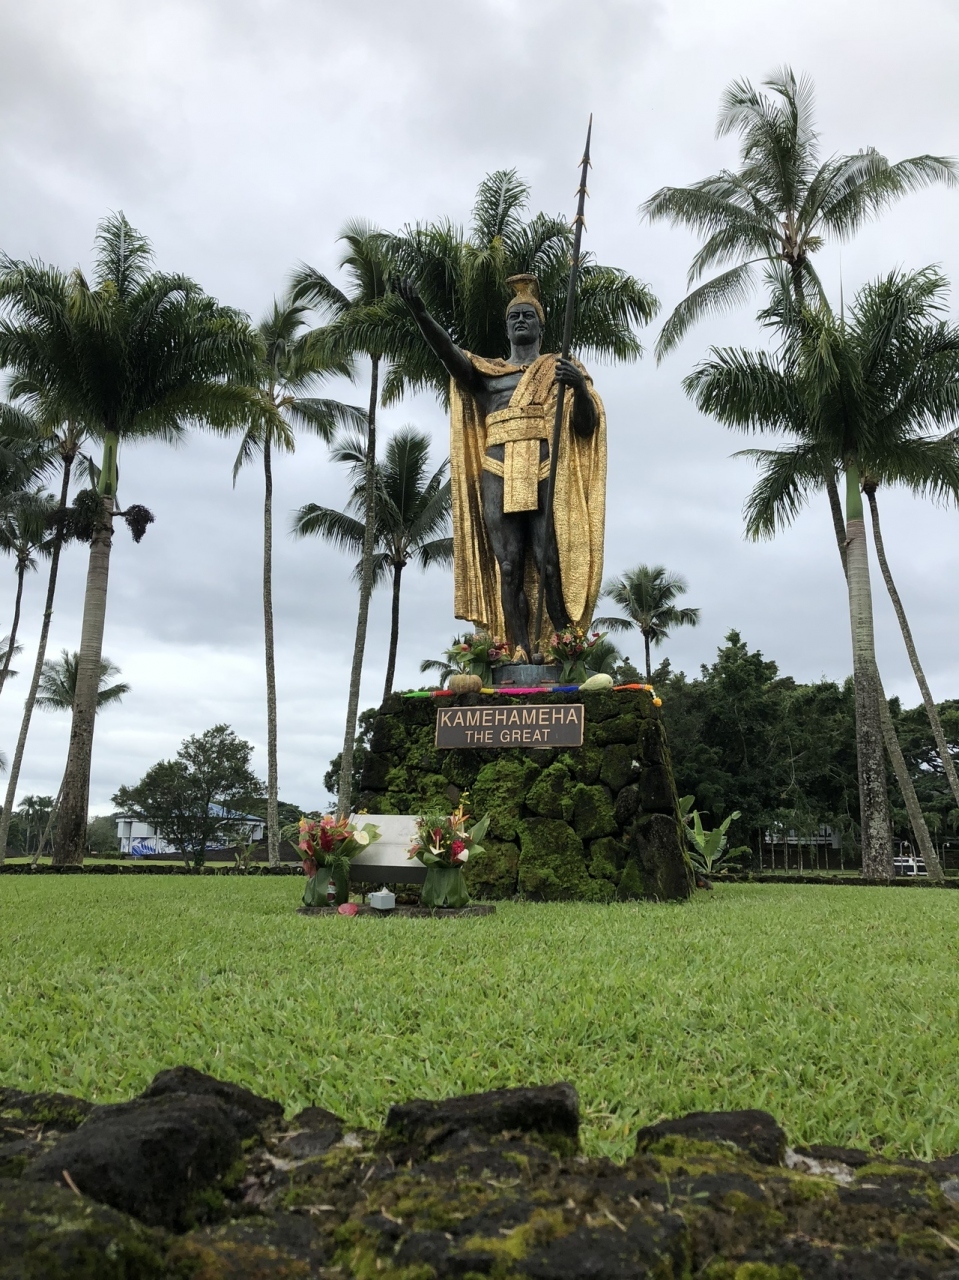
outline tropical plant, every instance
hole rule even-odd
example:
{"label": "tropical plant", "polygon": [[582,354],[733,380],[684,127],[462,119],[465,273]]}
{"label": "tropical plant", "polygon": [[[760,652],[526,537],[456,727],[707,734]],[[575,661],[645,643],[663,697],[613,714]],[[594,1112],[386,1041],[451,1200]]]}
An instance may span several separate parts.
{"label": "tropical plant", "polygon": [[[36,706],[45,710],[70,710],[73,705],[77,683],[80,659],[79,652],[63,649],[59,659],[49,659],[45,661],[39,689],[36,699]],[[105,656],[101,656],[97,697],[97,713],[106,706],[120,701],[130,689],[130,685],[122,681],[109,685],[108,681],[121,674],[120,668]]]}
{"label": "tropical plant", "polygon": [[[58,660],[45,660],[34,705],[44,710],[68,711],[72,709],[76,689],[79,666],[79,652],[63,649]],[[120,668],[104,655],[100,662],[100,675],[97,697],[97,714],[105,707],[117,703],[129,692],[130,687],[126,682],[107,683],[120,673]],[[63,785],[62,780],[43,835],[38,844],[34,861],[38,862],[50,838],[59,810],[62,797]]]}
{"label": "tropical plant", "polygon": [[[477,189],[468,232],[447,219],[408,227],[386,241],[394,273],[414,280],[429,312],[462,348],[491,359],[506,354],[504,315],[512,293],[506,282],[511,275],[529,272],[537,276],[546,317],[543,350],[560,350],[573,234],[567,218],[538,214],[528,217],[529,185],[512,169],[487,174]],[[647,286],[620,269],[599,265],[587,251],[580,259],[572,346],[584,356],[634,361],[643,352],[634,329],[650,321],[659,304]],[[408,391],[431,389],[445,404],[449,393],[449,376],[425,342],[410,312],[397,293],[389,293],[377,306],[353,317],[353,324],[365,340],[375,340],[393,362],[384,383],[384,400],[392,403]]]}
{"label": "tropical plant", "polygon": [[[80,421],[104,446],[97,484],[100,503],[91,539],[80,648],[80,664],[54,861],[61,865],[82,858],[87,816],[91,756],[114,517],[117,513],[117,455],[120,444],[150,438],[174,442],[195,422],[230,430],[249,421],[253,393],[249,390],[259,344],[244,317],[207,296],[188,277],[155,272],[150,244],[120,213],[107,217],[98,227],[95,243],[95,266],[91,284],[78,269],[68,275],[42,264],[5,259],[0,270],[0,365],[12,371],[11,396],[42,421]],[[144,511],[128,513],[141,532]]]}
{"label": "tropical plant", "polygon": [[[23,758],[39,685],[42,677],[58,579],[60,558],[64,542],[74,535],[75,524],[68,507],[69,492],[74,464],[85,438],[85,432],[72,419],[61,423],[36,418],[22,409],[9,405],[0,405],[0,428],[13,436],[18,449],[37,450],[40,455],[32,465],[38,473],[53,465],[60,469],[60,487],[54,520],[46,595],[36,656],[22,716],[0,823],[0,864],[3,859]],[[27,378],[19,375],[13,382],[19,394],[26,396],[35,389]],[[57,347],[57,332],[46,334]],[[56,351],[51,351],[50,358],[54,359]]]}
{"label": "tropical plant", "polygon": [[493,680],[493,667],[511,660],[509,645],[481,631],[455,637],[450,648],[445,651],[446,663],[425,661],[420,665],[421,672],[432,670],[442,671],[444,680],[456,672],[466,673],[480,677],[484,687],[489,687]]}
{"label": "tropical plant", "polygon": [[594,619],[595,625],[621,632],[637,629],[643,637],[645,652],[646,681],[652,680],[651,646],[663,643],[673,628],[684,625],[697,626],[700,619],[699,608],[677,607],[674,602],[689,589],[683,576],[667,572],[666,567],[641,564],[618,578],[611,578],[603,585],[602,596],[610,599],[624,610],[626,618],[614,615]]}
{"label": "tropical plant", "polygon": [[30,854],[31,834],[39,833],[47,820],[54,806],[53,796],[26,795],[21,801],[17,811],[20,818],[24,834],[23,853]]}
{"label": "tropical plant", "polygon": [[[448,532],[450,520],[450,487],[446,475],[449,460],[445,460],[432,474],[428,474],[429,437],[409,426],[397,431],[388,443],[383,461],[376,465],[376,524],[374,540],[373,585],[390,576],[392,581],[391,624],[389,648],[383,698],[387,698],[392,690],[398,643],[402,571],[414,559],[423,569],[452,563],[452,539]],[[346,437],[333,451],[334,459],[352,466],[353,489],[345,512],[308,503],[295,514],[293,531],[296,536],[322,536],[339,548],[362,553],[365,530],[364,522],[352,513],[364,513],[366,501],[366,457],[363,439]],[[361,558],[353,576],[360,578],[364,569]]]}
{"label": "tropical plant", "polygon": [[[823,299],[822,286],[811,259],[829,239],[843,240],[903,195],[935,183],[956,184],[959,170],[954,159],[923,154],[892,164],[871,146],[853,155],[822,158],[814,115],[814,87],[808,76],[797,77],[787,65],[761,83],[771,94],[762,93],[747,80],[735,80],[722,94],[716,136],[740,135],[741,163],[737,170],[726,170],[686,187],[663,187],[640,207],[645,218],[688,228],[705,239],[690,265],[687,295],[666,320],[655,347],[660,358],[677,345],[692,324],[709,313],[724,311],[744,301],[755,285],[760,267],[785,267],[797,301]],[[728,268],[693,288],[712,268]]]}
{"label": "tropical plant", "polygon": [[368,627],[369,604],[374,584],[374,561],[377,487],[374,481],[377,455],[376,416],[380,393],[380,370],[384,352],[376,336],[364,332],[354,321],[382,303],[386,295],[390,260],[385,233],[358,219],[347,224],[339,239],[345,247],[338,266],[347,276],[348,292],[342,290],[321,273],[304,264],[294,278],[294,295],[309,302],[329,318],[323,335],[335,358],[348,360],[361,353],[370,359],[370,389],[364,446],[364,495],[363,516],[364,538],[361,550],[358,606],[339,782],[337,788],[339,817],[344,817],[350,813],[353,775],[353,757],[362,673]]}
{"label": "tropical plant", "polygon": [[874,543],[881,572],[897,618],[910,661],[930,723],[943,770],[957,804],[959,804],[959,777],[946,738],[941,720],[919,657],[913,634],[887,559],[881,527],[876,493],[879,485],[868,476],[863,487],[869,504]]}
{"label": "tropical plant", "polygon": [[173,760],[155,763],[135,786],[121,786],[112,798],[119,811],[153,826],[159,836],[177,848],[187,866],[201,867],[205,861],[205,850],[215,838],[248,839],[250,831],[249,807],[264,794],[264,786],[251,770],[252,744],[242,739],[226,724],[219,724],[199,735],[192,735],[184,741]]}
{"label": "tropical plant", "polygon": [[684,382],[699,408],[730,427],[793,437],[783,448],[745,450],[759,465],[761,476],[745,505],[747,533],[754,538],[770,536],[792,522],[811,494],[824,487],[827,477],[843,473],[846,487],[845,558],[852,635],[864,875],[888,879],[892,871],[880,701],[882,694],[874,652],[872,605],[861,486],[863,476],[888,484],[903,484],[919,495],[955,498],[959,493],[959,459],[953,440],[929,429],[959,412],[959,331],[938,317],[946,281],[930,268],[915,273],[894,273],[861,289],[848,313],[838,317],[824,304],[797,310],[788,287],[782,286],[763,317],[782,337],[778,353],[717,349]]}
{"label": "tropical plant", "polygon": [[[349,817],[336,819],[330,814],[316,821],[303,816],[297,823],[284,828],[283,837],[294,842],[303,855],[303,872],[309,879],[302,898],[304,906],[326,906],[328,901],[328,885],[332,882],[334,886],[334,901],[337,906],[347,903],[349,896],[349,865],[351,860],[381,836],[379,830],[372,822],[361,825],[350,822]],[[327,870],[325,875],[318,875],[320,868]]]}
{"label": "tropical plant", "polygon": [[463,802],[450,814],[434,810],[416,819],[416,833],[408,855],[410,859],[418,859],[428,868],[421,894],[421,904],[431,908],[461,908],[467,905],[469,896],[462,870],[471,855],[484,853],[482,842],[489,825],[490,814],[470,825]]}
{"label": "tropical plant", "polygon": [[680,798],[680,815],[685,831],[690,859],[696,871],[706,878],[726,872],[749,851],[748,845],[733,849],[728,848],[728,830],[731,824],[742,816],[739,810],[734,811],[723,820],[718,827],[710,831],[704,829],[699,811],[692,807],[695,802],[693,794]]}
{"label": "tropical plant", "polygon": [[291,453],[295,448],[295,429],[310,431],[329,443],[338,427],[365,425],[365,415],[359,410],[312,394],[323,380],[335,374],[351,374],[349,361],[332,359],[307,324],[310,306],[289,297],[274,303],[271,311],[258,326],[261,348],[256,384],[258,399],[234,464],[234,485],[242,465],[261,455],[264,477],[263,552],[262,584],[267,705],[267,840],[269,865],[279,866],[280,827],[278,809],[277,709],[272,581],[273,525],[273,454],[280,451]]}
{"label": "tropical plant", "polygon": [[37,486],[11,493],[0,505],[0,553],[13,557],[17,584],[16,589],[13,616],[0,671],[0,693],[8,677],[10,663],[14,654],[18,650],[17,641],[25,577],[27,573],[36,570],[38,556],[49,557],[52,551],[51,522],[56,506],[56,501]]}

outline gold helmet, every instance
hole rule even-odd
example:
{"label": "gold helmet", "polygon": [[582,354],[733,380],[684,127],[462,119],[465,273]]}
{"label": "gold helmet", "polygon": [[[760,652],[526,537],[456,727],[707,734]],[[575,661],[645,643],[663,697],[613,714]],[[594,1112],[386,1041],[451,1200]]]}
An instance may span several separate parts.
{"label": "gold helmet", "polygon": [[506,282],[513,290],[515,295],[510,301],[506,310],[507,317],[512,308],[518,305],[527,304],[533,307],[537,314],[541,324],[545,326],[545,314],[540,300],[539,285],[538,279],[534,275],[528,274],[519,274],[508,277]]}

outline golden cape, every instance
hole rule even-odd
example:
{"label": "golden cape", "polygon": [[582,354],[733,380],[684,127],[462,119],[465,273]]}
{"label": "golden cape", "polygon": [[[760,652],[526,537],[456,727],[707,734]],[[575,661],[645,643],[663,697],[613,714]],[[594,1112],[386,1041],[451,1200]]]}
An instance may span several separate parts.
{"label": "golden cape", "polygon": [[[576,436],[571,424],[574,396],[566,394],[555,491],[554,521],[565,605],[574,625],[585,629],[589,625],[600,589],[603,564],[607,448],[605,411],[587,375],[589,391],[597,408],[597,428],[589,439]],[[501,602],[499,572],[484,524],[480,486],[486,443],[486,418],[475,397],[454,381],[451,386],[451,475],[454,557],[454,615],[500,637],[507,637]],[[556,406],[555,355],[542,355],[528,367],[511,397],[510,406],[543,405],[551,436]],[[490,360],[466,353],[477,372],[496,377],[521,370],[503,359]],[[539,572],[528,554],[525,578],[530,611],[535,608]],[[541,643],[552,635],[552,626],[546,621]]]}

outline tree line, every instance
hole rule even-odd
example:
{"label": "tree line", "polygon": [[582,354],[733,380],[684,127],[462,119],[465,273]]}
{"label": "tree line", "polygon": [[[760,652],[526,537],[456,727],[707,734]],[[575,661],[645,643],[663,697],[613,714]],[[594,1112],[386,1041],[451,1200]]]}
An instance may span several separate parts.
{"label": "tree line", "polygon": [[[118,213],[97,229],[92,278],[31,261],[0,258],[0,365],[7,373],[7,403],[0,407],[0,497],[6,508],[35,505],[50,564],[40,641],[0,821],[0,857],[4,850],[52,614],[60,551],[68,537],[83,538],[90,548],[71,732],[54,852],[56,863],[75,862],[82,853],[114,521],[123,518],[138,541],[153,518],[142,504],[119,505],[117,459],[120,446],[145,437],[173,442],[196,424],[241,439],[234,472],[258,455],[264,471],[263,576],[267,727],[267,831],[271,862],[279,858],[276,694],[272,603],[273,467],[276,455],[294,449],[297,430],[316,433],[351,470],[349,500],[343,512],[307,504],[293,518],[296,534],[322,536],[357,554],[358,612],[337,792],[340,812],[348,812],[370,595],[377,580],[390,579],[394,596],[387,693],[395,664],[402,573],[413,559],[424,568],[450,560],[446,466],[427,474],[428,441],[412,429],[394,436],[380,457],[376,410],[420,389],[448,400],[447,379],[392,284],[401,277],[414,279],[428,309],[463,348],[488,357],[501,355],[508,275],[536,274],[547,316],[544,349],[557,349],[572,234],[565,219],[529,213],[529,188],[506,169],[483,179],[466,229],[442,218],[389,232],[356,220],[342,230],[338,282],[302,263],[260,326],[208,296],[189,278],[156,271],[150,243]],[[858,809],[864,873],[884,879],[893,871],[885,751],[932,875],[942,874],[885,698],[875,660],[865,506],[923,696],[942,768],[959,805],[959,784],[881,541],[877,492],[900,483],[922,497],[955,498],[959,492],[955,422],[959,384],[959,332],[946,315],[946,280],[933,268],[892,272],[863,288],[848,308],[833,308],[813,261],[827,242],[846,238],[905,194],[933,183],[956,185],[958,170],[951,158],[923,155],[892,163],[871,146],[849,156],[821,158],[811,83],[784,68],[757,89],[745,80],[731,84],[721,103],[718,134],[739,136],[741,164],[686,187],[663,187],[642,206],[642,215],[692,229],[703,241],[689,269],[689,289],[656,340],[657,359],[671,352],[701,316],[741,304],[757,286],[766,294],[757,317],[766,345],[755,351],[715,347],[683,382],[698,408],[734,430],[772,436],[777,447],[750,450],[760,477],[744,508],[748,534],[772,537],[818,492],[826,495],[848,593],[852,645]],[[633,362],[643,353],[636,330],[653,319],[659,302],[637,277],[585,255],[576,296],[574,343],[583,356]],[[326,379],[369,376],[369,404],[360,408],[319,396]],[[629,575],[610,594],[631,616]],[[88,483],[69,501],[78,462]],[[46,496],[44,485],[59,472],[59,497]],[[18,624],[25,560],[13,616]]]}

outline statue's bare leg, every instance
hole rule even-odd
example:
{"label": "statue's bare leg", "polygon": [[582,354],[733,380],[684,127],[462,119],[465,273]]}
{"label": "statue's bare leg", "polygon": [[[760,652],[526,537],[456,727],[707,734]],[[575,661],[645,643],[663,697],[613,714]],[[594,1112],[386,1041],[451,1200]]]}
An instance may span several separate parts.
{"label": "statue's bare leg", "polygon": [[[549,537],[546,561],[545,590],[545,601],[546,611],[554,628],[560,630],[572,624],[566,608],[562,588],[560,565],[555,537]],[[530,534],[532,549],[537,567],[542,564],[543,550],[547,532],[547,525],[545,511],[548,480],[544,479],[539,483],[539,509],[530,517]]]}
{"label": "statue's bare leg", "polygon": [[484,521],[500,574],[502,606],[509,638],[515,648],[520,648],[529,655],[529,608],[524,586],[526,554],[529,540],[529,522],[527,512],[503,514],[503,497],[504,483],[502,478],[484,470],[480,482]]}

